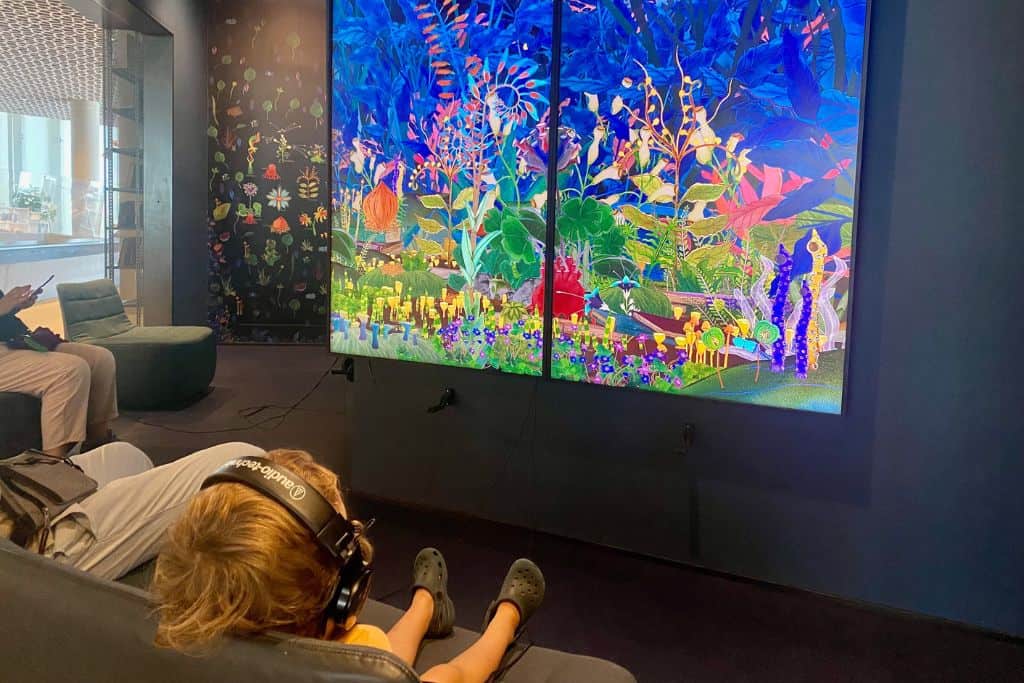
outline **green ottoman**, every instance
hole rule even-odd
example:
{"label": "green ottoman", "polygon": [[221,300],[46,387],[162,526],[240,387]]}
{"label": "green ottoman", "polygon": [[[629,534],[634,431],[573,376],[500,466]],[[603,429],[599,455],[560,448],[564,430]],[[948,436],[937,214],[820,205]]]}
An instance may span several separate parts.
{"label": "green ottoman", "polygon": [[125,409],[156,409],[181,407],[204,394],[213,378],[216,367],[216,341],[211,329],[204,327],[172,326],[137,327],[130,322],[125,313],[122,301],[113,282],[108,279],[89,282],[58,285],[57,291],[65,326],[65,336],[69,341],[92,344],[110,349],[117,362],[118,404]]}

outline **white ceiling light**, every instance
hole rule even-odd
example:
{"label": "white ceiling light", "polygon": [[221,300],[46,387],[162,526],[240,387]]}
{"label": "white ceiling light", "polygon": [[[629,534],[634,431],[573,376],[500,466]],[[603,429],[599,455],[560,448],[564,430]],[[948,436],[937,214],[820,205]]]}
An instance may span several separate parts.
{"label": "white ceiling light", "polygon": [[103,32],[102,28],[59,0],[0,0],[0,111],[12,113],[62,119],[70,118],[68,100],[77,99],[100,101],[102,96]]}

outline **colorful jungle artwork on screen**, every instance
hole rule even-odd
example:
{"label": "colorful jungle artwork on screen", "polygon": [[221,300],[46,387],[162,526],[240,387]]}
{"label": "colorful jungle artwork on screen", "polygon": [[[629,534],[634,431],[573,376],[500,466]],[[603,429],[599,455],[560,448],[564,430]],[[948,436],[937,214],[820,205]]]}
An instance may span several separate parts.
{"label": "colorful jungle artwork on screen", "polygon": [[841,411],[846,346],[866,0],[700,0],[670,1],[570,0],[564,4],[560,134],[564,155],[574,160],[560,173],[552,375],[565,379],[830,412]]}
{"label": "colorful jungle artwork on screen", "polygon": [[541,373],[543,349],[540,277],[546,227],[546,156],[552,11],[551,1],[389,0],[385,2],[335,0],[333,28],[333,141],[334,167],[332,349],[336,351],[536,375]]}
{"label": "colorful jungle artwork on screen", "polygon": [[[559,379],[834,413],[841,412],[846,351],[867,1],[863,0],[562,0],[559,97],[550,95],[552,3],[548,1],[392,0],[372,7],[336,0],[334,17],[334,263],[332,342],[334,350],[537,374],[541,369],[545,271],[552,270],[551,376]],[[545,226],[551,209],[554,261],[544,264]],[[558,186],[548,191],[548,166],[557,168]],[[556,121],[558,149],[549,149],[548,132]]]}

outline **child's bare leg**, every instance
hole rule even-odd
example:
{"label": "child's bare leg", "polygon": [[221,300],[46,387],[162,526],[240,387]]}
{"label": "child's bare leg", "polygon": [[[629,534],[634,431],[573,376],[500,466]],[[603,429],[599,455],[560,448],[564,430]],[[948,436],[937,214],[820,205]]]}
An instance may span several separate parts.
{"label": "child's bare leg", "polygon": [[495,615],[482,636],[469,648],[446,664],[433,667],[422,676],[423,683],[484,683],[500,664],[508,646],[515,640],[515,633],[520,621],[520,615],[518,610],[512,603],[504,602],[498,605]]}
{"label": "child's bare leg", "polygon": [[387,633],[394,654],[411,666],[414,664],[421,643],[430,623],[434,607],[434,601],[430,592],[421,588],[415,590],[409,607],[403,615]]}

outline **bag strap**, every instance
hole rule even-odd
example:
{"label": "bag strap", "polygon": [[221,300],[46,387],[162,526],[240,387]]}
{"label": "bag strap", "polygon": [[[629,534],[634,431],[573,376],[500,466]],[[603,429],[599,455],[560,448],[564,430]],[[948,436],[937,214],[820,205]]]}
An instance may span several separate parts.
{"label": "bag strap", "polygon": [[37,449],[28,449],[15,456],[0,460],[0,468],[4,468],[20,464],[37,464],[41,463],[52,464],[65,464],[75,469],[84,474],[84,470],[71,458],[67,456],[63,456],[53,455]]}

